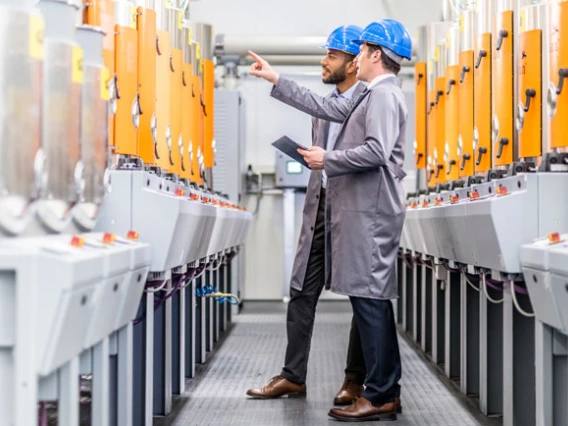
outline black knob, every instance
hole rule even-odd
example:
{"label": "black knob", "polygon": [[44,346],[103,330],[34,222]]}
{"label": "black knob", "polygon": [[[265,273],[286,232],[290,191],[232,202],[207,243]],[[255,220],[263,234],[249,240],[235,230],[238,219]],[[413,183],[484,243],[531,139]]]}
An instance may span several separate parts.
{"label": "black knob", "polygon": [[498,51],[501,49],[504,38],[508,37],[508,31],[503,29],[499,31],[499,37],[497,43],[496,50]]}
{"label": "black knob", "polygon": [[560,69],[559,70],[559,80],[556,92],[558,94],[556,95],[560,95],[562,93],[564,80],[567,76],[568,78],[568,69],[566,68],[562,68]]}
{"label": "black knob", "polygon": [[460,79],[460,83],[463,83],[465,79],[465,74],[469,72],[470,72],[470,67],[466,66],[463,66],[462,69]]}
{"label": "black knob", "polygon": [[532,89],[526,89],[525,93],[526,97],[525,107],[523,108],[525,112],[528,112],[530,108],[531,98],[535,97],[536,95],[536,90]]}
{"label": "black knob", "polygon": [[427,115],[429,115],[431,113],[432,109],[435,105],[434,101],[433,103],[432,101],[429,105],[429,110],[428,108]]}
{"label": "black knob", "polygon": [[449,95],[450,95],[452,88],[452,86],[456,84],[456,81],[452,79],[450,80],[449,80],[447,89],[446,94]]}
{"label": "black knob", "polygon": [[456,165],[456,161],[452,159],[452,160],[449,161],[449,166],[447,172],[447,174],[448,176],[451,172],[453,166]]}
{"label": "black knob", "polygon": [[478,56],[475,67],[476,69],[479,68],[480,65],[483,58],[487,57],[487,52],[484,50],[480,50],[478,54]]}
{"label": "black knob", "polygon": [[425,76],[421,73],[419,73],[418,76],[417,83],[415,84],[420,85],[420,83],[422,79]]}
{"label": "black knob", "polygon": [[478,167],[481,163],[483,155],[487,153],[487,148],[485,147],[479,147],[478,152],[478,157],[477,159],[476,164]]}
{"label": "black knob", "polygon": [[421,160],[424,155],[423,153],[419,153],[417,154],[417,158],[416,165],[418,165],[419,164]]}
{"label": "black knob", "polygon": [[508,145],[509,143],[509,142],[508,138],[501,138],[499,141],[500,146],[499,147],[498,154],[497,152],[496,158],[500,159],[502,155],[504,146]]}
{"label": "black knob", "polygon": [[460,169],[463,171],[465,168],[466,162],[471,159],[471,158],[470,154],[464,154],[462,164]]}
{"label": "black knob", "polygon": [[443,92],[442,90],[438,90],[436,94],[436,99],[435,104],[438,105],[440,97],[443,96]]}
{"label": "black knob", "polygon": [[443,164],[439,164],[437,165],[436,178],[438,178],[441,171],[442,169],[443,171],[444,166]]}
{"label": "black knob", "polygon": [[141,108],[140,95],[140,93],[137,93],[137,101],[138,111],[139,115],[143,115],[143,112]]}

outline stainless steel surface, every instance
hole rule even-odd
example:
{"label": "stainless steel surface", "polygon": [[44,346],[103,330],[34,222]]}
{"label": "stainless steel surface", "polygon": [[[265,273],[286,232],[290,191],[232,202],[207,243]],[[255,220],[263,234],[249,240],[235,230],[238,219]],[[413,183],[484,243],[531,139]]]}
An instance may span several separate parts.
{"label": "stainless steel surface", "polygon": [[427,51],[428,31],[428,27],[425,25],[418,27],[417,31],[418,35],[417,46],[417,60],[420,62],[427,62]]}
{"label": "stainless steel surface", "polygon": [[477,28],[476,35],[492,32],[493,24],[494,0],[478,0],[477,7]]}
{"label": "stainless steel surface", "polygon": [[41,101],[42,59],[31,57],[29,49],[33,23],[31,19],[42,19],[36,14],[30,14],[23,10],[9,9],[0,5],[0,61],[3,65],[0,75],[0,95],[2,99],[0,105],[0,226],[8,229],[12,218],[21,218],[25,212],[29,202],[37,196],[37,177],[34,171],[34,164],[40,145],[41,120],[40,115]]}
{"label": "stainless steel surface", "polygon": [[168,23],[167,6],[169,4],[169,0],[155,0],[156,21],[157,31],[166,31]]}
{"label": "stainless steel surface", "polygon": [[446,37],[446,45],[447,55],[446,59],[447,63],[447,66],[453,66],[459,64],[460,40],[460,28],[455,25],[448,29]]}
{"label": "stainless steel surface", "polygon": [[435,63],[435,78],[445,77],[446,72],[446,68],[448,64],[447,55],[446,42],[445,41],[437,46],[438,50],[437,55],[438,59]]}
{"label": "stainless steel surface", "polygon": [[464,28],[461,28],[460,35],[460,52],[474,50],[475,39],[476,23],[477,15],[475,11],[467,11],[462,14],[462,24],[459,24]]}
{"label": "stainless steel surface", "polygon": [[182,38],[183,42],[182,45],[183,59],[184,63],[191,64],[192,64],[192,45],[189,41],[189,38],[190,30],[184,26]]}
{"label": "stainless steel surface", "polygon": [[153,10],[155,10],[156,6],[156,0],[138,0],[138,5],[146,9]]}
{"label": "stainless steel surface", "polygon": [[427,40],[426,44],[427,48],[426,56],[428,64],[428,87],[433,88],[437,74],[436,65],[435,63],[437,54],[439,56],[439,47],[442,43],[445,48],[445,40],[446,28],[448,27],[448,23],[442,22],[429,23],[427,27]]}
{"label": "stainless steel surface", "polygon": [[183,38],[183,30],[179,28],[180,20],[180,14],[181,12],[175,9],[168,9],[165,14],[167,21],[167,30],[170,34],[171,45],[173,49],[182,49],[184,42],[188,40]]}
{"label": "stainless steel surface", "polygon": [[69,42],[74,41],[75,30],[76,26],[76,18],[78,11],[78,7],[75,5],[65,1],[49,0],[41,0],[38,4],[39,9],[45,21],[45,38],[64,40]]}
{"label": "stainless steel surface", "polygon": [[192,43],[191,48],[191,62],[193,70],[193,75],[196,76],[201,76],[201,71],[200,62],[197,58],[197,45],[196,43]]}
{"label": "stainless steel surface", "polygon": [[518,0],[496,0],[495,11],[497,13],[498,13],[510,10],[514,10],[517,6]]}
{"label": "stainless steel surface", "polygon": [[135,3],[133,1],[125,0],[118,0],[114,2],[115,21],[115,25],[116,24],[123,27],[129,27],[132,23],[132,18],[133,20],[132,13],[133,13],[132,8],[135,7]]}

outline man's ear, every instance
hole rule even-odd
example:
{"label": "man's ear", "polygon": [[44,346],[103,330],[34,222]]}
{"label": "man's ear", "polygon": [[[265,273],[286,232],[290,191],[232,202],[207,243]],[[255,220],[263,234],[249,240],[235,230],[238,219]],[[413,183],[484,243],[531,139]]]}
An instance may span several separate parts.
{"label": "man's ear", "polygon": [[380,49],[378,49],[373,52],[373,63],[375,63],[379,62],[381,57],[382,53]]}

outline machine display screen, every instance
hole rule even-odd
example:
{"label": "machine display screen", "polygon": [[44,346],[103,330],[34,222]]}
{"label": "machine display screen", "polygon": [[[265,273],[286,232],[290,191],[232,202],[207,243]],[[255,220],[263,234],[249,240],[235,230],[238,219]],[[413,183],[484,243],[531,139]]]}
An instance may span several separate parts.
{"label": "machine display screen", "polygon": [[289,174],[300,174],[303,172],[301,164],[295,161],[287,161],[286,168],[286,172]]}

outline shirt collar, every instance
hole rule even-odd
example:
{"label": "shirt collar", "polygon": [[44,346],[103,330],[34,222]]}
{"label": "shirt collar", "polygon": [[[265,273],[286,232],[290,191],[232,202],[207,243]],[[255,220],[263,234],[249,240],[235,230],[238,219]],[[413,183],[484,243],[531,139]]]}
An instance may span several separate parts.
{"label": "shirt collar", "polygon": [[340,95],[336,87],[333,92],[333,96],[337,97],[341,97],[349,99],[352,98],[353,95],[355,91],[359,84],[359,82],[356,82],[356,83],[343,93],[341,94]]}
{"label": "shirt collar", "polygon": [[387,74],[383,74],[376,77],[369,83],[368,88],[370,90],[374,87],[380,82],[389,78],[396,77],[395,74],[389,73]]}

